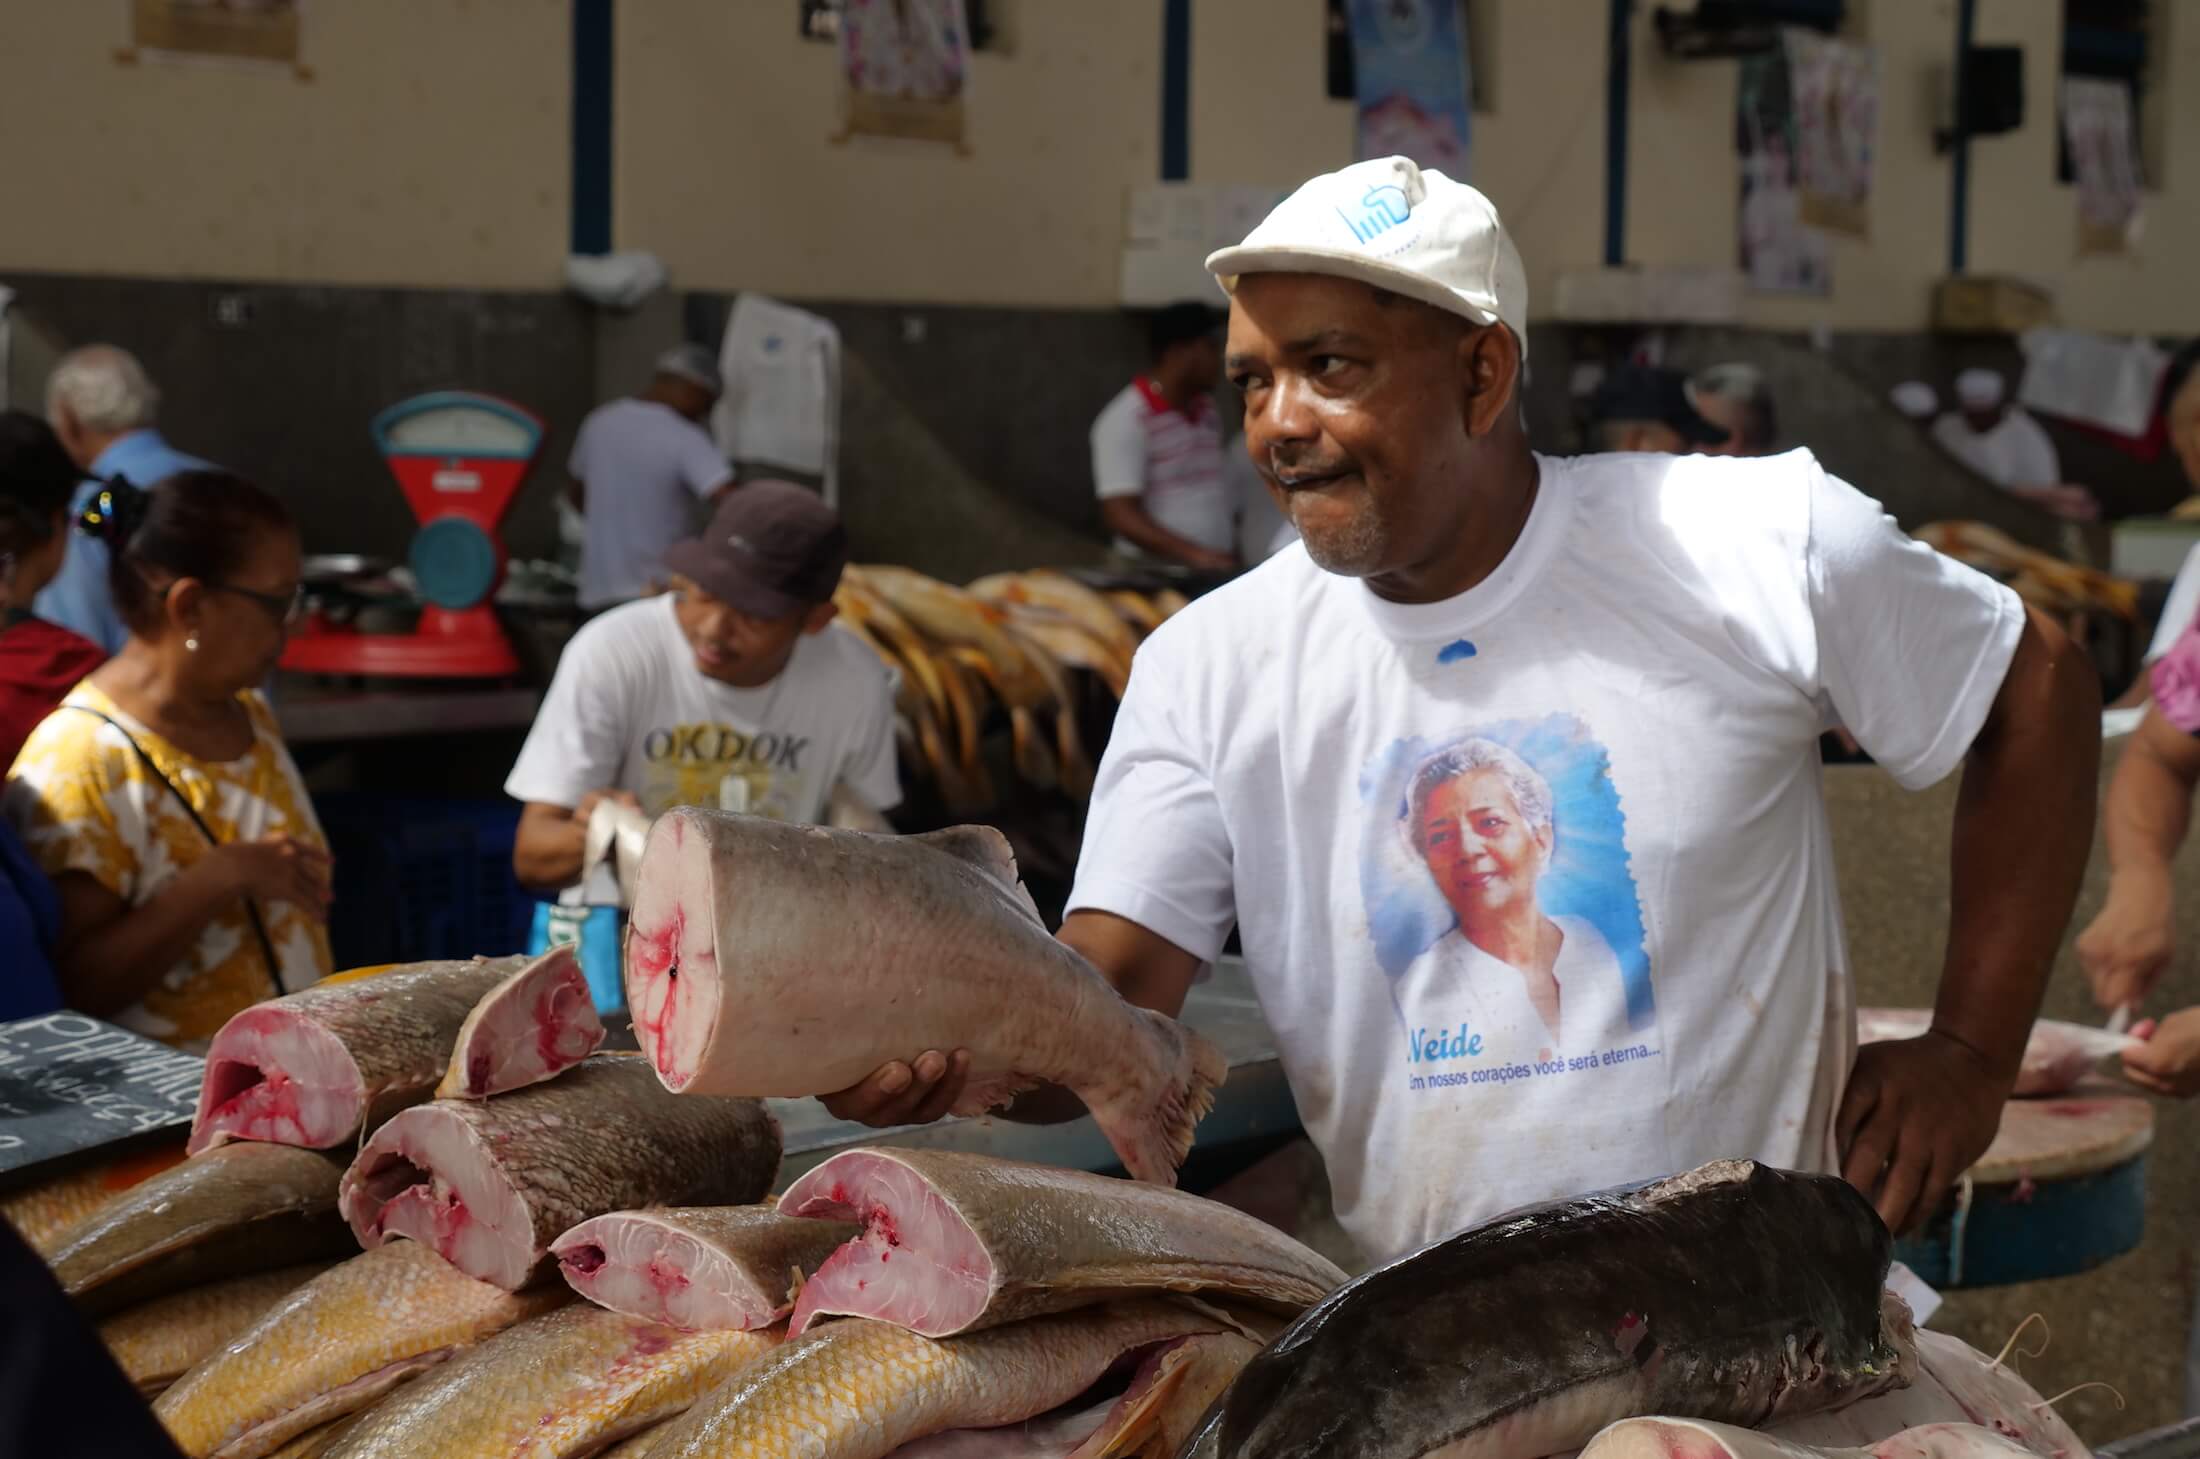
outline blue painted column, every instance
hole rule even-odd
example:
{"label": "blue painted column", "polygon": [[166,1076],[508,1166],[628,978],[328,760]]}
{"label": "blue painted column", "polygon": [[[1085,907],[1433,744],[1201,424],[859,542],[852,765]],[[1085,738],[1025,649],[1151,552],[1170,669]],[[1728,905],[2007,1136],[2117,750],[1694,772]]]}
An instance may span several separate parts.
{"label": "blue painted column", "polygon": [[1163,41],[1160,134],[1160,176],[1162,181],[1183,181],[1189,178],[1189,96],[1191,80],[1191,0],[1165,0]]}
{"label": "blue painted column", "polygon": [[574,0],[572,38],[570,249],[574,254],[595,255],[612,251],[613,18],[613,0]]}
{"label": "blue painted column", "polygon": [[1617,268],[1626,262],[1626,212],[1633,0],[1610,0],[1607,99],[1605,265]]}

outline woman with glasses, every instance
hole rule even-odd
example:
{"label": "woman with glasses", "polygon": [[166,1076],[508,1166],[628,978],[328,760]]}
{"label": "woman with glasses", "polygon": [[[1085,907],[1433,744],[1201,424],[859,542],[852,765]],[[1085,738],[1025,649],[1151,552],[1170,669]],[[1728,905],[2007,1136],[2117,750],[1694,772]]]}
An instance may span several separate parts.
{"label": "woman with glasses", "polygon": [[123,649],[75,688],[34,730],[14,762],[6,794],[7,813],[59,890],[62,911],[57,970],[66,1004],[182,1046],[203,1044],[231,1015],[259,1000],[310,984],[331,970],[325,923],[332,869],[325,838],[259,686],[272,674],[302,604],[300,538],[283,504],[262,489],[222,471],[191,471],[168,477],[149,492],[118,482],[98,495],[80,526],[109,545],[114,600],[130,632]]}

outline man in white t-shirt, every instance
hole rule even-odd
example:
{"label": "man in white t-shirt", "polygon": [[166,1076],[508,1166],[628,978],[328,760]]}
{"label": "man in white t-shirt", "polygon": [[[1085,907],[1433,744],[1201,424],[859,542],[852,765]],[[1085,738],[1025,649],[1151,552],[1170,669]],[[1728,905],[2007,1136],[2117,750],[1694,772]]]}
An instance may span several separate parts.
{"label": "man in white t-shirt", "polygon": [[2006,402],[2006,381],[1997,371],[1977,368],[1961,371],[1954,384],[1960,411],[1942,414],[1931,427],[1932,438],[1955,458],[2008,493],[2067,519],[2090,521],[2099,517],[2099,503],[2087,489],[2063,482],[2059,455],[2045,429],[2027,412]]}
{"label": "man in white t-shirt", "polygon": [[[1132,1003],[1172,1013],[1234,925],[1307,1132],[1324,1154],[1343,1226],[1379,1262],[1514,1207],[1735,1157],[1849,1176],[1897,1228],[1916,1224],[1992,1139],[2083,871],[2097,766],[2098,694],[2080,653],[2009,590],[1905,537],[1881,509],[1800,451],[1760,460],[1615,454],[1561,460],[1531,451],[1519,406],[1527,312],[1524,269],[1485,197],[1395,157],[1314,179],[1210,265],[1233,296],[1226,368],[1246,399],[1247,445],[1304,541],[1181,612],[1143,645],[1099,775],[1063,941],[1086,955]],[[1954,833],[1950,944],[1931,1033],[1859,1049],[1816,746],[1835,716],[1906,786],[1965,770]],[[893,1122],[956,1093],[967,1057],[935,1049],[828,1100],[843,1117]]]}
{"label": "man in white t-shirt", "polygon": [[790,483],[762,480],[738,488],[722,502],[702,536],[677,543],[665,555],[672,591],[613,609],[585,625],[568,646],[505,789],[525,804],[513,856],[519,881],[536,889],[578,892],[587,820],[599,799],[621,798],[653,817],[675,806],[702,805],[806,823],[822,822],[837,790],[853,797],[857,824],[899,802],[890,683],[884,665],[856,638],[831,626],[834,593],[847,557],[847,539],[837,514],[814,494]]}
{"label": "man in white t-shirt", "polygon": [[570,503],[583,517],[579,604],[591,612],[641,597],[663,584],[665,551],[693,532],[699,502],[711,502],[733,484],[734,472],[702,425],[723,390],[716,362],[704,347],[684,344],[659,357],[651,384],[641,395],[608,402],[584,419],[569,459]]}
{"label": "man in white t-shirt", "polygon": [[1093,478],[1105,523],[1114,535],[1117,550],[1129,556],[1144,556],[1209,571],[1228,571],[1235,567],[1236,504],[1224,475],[1223,433],[1213,392],[1220,370],[1219,315],[1208,306],[1189,302],[1157,311],[1150,323],[1151,368],[1118,393],[1095,419],[1090,432]]}

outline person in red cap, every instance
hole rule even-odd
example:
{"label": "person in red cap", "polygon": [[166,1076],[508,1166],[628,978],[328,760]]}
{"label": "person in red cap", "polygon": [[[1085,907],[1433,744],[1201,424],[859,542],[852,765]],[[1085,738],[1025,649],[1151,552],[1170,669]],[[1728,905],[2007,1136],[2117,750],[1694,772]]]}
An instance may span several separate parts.
{"label": "person in red cap", "polygon": [[880,660],[852,636],[832,628],[834,594],[849,552],[838,514],[809,490],[781,481],[757,481],[731,491],[700,536],[677,542],[664,555],[672,590],[612,609],[584,626],[564,651],[546,698],[504,789],[525,804],[512,858],[520,882],[570,901],[614,901],[581,888],[587,820],[600,800],[621,799],[653,817],[675,806],[702,805],[804,823],[822,822],[837,791],[871,822],[900,801],[889,677]]}

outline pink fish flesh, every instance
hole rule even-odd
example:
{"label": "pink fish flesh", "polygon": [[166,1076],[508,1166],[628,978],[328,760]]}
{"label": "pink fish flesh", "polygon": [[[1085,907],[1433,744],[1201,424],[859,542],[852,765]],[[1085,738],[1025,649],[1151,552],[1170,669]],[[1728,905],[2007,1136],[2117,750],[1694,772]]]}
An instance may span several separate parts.
{"label": "pink fish flesh", "polygon": [[428,1097],[446,1068],[460,1028],[480,1000],[525,963],[521,958],[425,963],[366,977],[335,980],[245,1009],[227,1022],[211,1041],[188,1149],[193,1154],[236,1138],[322,1149],[346,1144],[396,1109]]}
{"label": "pink fish flesh", "polygon": [[[2014,1092],[2018,1096],[2051,1096],[2068,1092],[2100,1061],[2136,1046],[2141,1040],[2135,1036],[2054,1020],[2036,1020],[2028,1038]],[[1923,1009],[1862,1008],[1858,1012],[1858,1040],[1860,1044],[1921,1037],[1930,1028],[1931,1012]]]}
{"label": "pink fish flesh", "polygon": [[487,992],[468,1014],[458,1034],[446,1074],[434,1092],[438,1098],[486,1098],[546,1080],[581,1062],[599,1047],[606,1036],[572,947],[553,948]]}
{"label": "pink fish flesh", "polygon": [[647,839],[627,943],[626,988],[638,1039],[667,1088],[680,1092],[799,1097],[847,1088],[886,1063],[933,1049],[970,1049],[973,1078],[955,1112],[974,1115],[1037,1083],[1064,1085],[1079,1094],[1133,1177],[1169,1184],[1228,1065],[1218,1049],[1175,1021],[1124,1002],[1088,962],[1048,934],[1019,884],[1005,839],[988,828],[966,827],[919,837],[880,836],[686,808],[661,816]]}
{"label": "pink fish flesh", "polygon": [[1857,1447],[1820,1448],[1774,1437],[1767,1433],[1716,1422],[1666,1417],[1642,1417],[1625,1420],[1607,1427],[1581,1451],[1581,1459],[2031,1459],[2030,1453],[1990,1430],[1959,1423],[1933,1424],[1902,1430],[1871,1444]]}
{"label": "pink fish flesh", "polygon": [[567,1231],[551,1246],[567,1282],[588,1301],[626,1315],[687,1330],[754,1330],[770,1326],[792,1310],[795,1287],[859,1229],[850,1223],[789,1217],[768,1205],[678,1208],[618,1212],[592,1218]]}
{"label": "pink fish flesh", "polygon": [[1914,1334],[1919,1369],[1909,1387],[1869,1397],[1845,1408],[1790,1419],[1768,1426],[1768,1431],[1783,1439],[1824,1448],[1866,1447],[1897,1431],[1929,1425],[1959,1423],[1980,1426],[2024,1447],[2037,1459],[2087,1459],[2088,1447],[2062,1418],[2021,1375],[1954,1336],[1920,1328]]}
{"label": "pink fish flesh", "polygon": [[777,1121],[759,1100],[675,1098],[661,1088],[644,1060],[626,1055],[595,1055],[557,1080],[483,1101],[440,1100],[403,1111],[376,1130],[341,1179],[338,1207],[363,1246],[371,1250],[398,1235],[425,1242],[467,1275],[516,1291],[526,1283],[556,1237],[593,1216],[656,1204],[753,1203],[771,1189],[782,1148]]}

